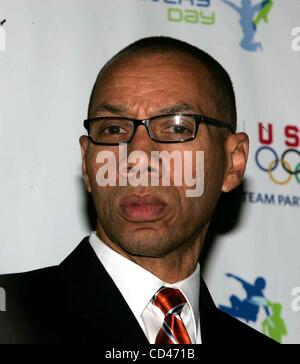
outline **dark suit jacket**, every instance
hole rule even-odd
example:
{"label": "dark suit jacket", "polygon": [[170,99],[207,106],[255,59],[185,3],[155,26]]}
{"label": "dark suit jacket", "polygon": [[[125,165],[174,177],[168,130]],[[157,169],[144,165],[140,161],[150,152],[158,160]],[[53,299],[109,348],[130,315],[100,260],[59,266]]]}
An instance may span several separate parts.
{"label": "dark suit jacket", "polygon": [[[79,245],[60,265],[25,273],[0,276],[0,286],[6,290],[6,312],[0,312],[0,343],[83,343],[140,345],[149,344],[147,339],[123,297],[95,254],[86,237]],[[205,284],[201,278],[200,301],[201,333],[203,343],[224,343],[267,344],[273,342],[261,334],[216,308]]]}

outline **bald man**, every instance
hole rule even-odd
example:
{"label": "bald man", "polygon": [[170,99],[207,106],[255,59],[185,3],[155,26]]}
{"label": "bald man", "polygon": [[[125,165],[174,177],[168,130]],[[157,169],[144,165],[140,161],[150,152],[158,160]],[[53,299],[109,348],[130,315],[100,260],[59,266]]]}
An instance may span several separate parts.
{"label": "bald man", "polygon": [[[200,275],[199,257],[213,213],[222,192],[227,193],[240,185],[244,174],[248,153],[248,136],[244,133],[236,133],[236,111],[234,91],[228,74],[219,63],[206,53],[184,42],[166,37],[152,37],[139,40],[119,52],[101,70],[94,85],[88,111],[88,119],[83,123],[88,133],[80,138],[83,180],[87,190],[92,196],[97,216],[96,227],[60,265],[32,272],[1,276],[0,285],[6,290],[7,310],[0,313],[0,342],[21,343],[47,343],[150,344],[251,343],[271,343],[266,337],[217,309]],[[184,177],[182,170],[190,175],[190,179],[181,178],[181,184],[176,177]],[[200,184],[192,191],[190,181]],[[172,155],[179,163],[168,163]]]}

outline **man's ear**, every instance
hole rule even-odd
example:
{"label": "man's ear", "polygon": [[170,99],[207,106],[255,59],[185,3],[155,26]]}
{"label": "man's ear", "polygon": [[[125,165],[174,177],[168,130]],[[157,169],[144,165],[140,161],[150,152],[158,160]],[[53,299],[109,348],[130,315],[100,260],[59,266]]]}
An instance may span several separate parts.
{"label": "man's ear", "polygon": [[227,158],[226,162],[227,162],[222,188],[222,192],[229,192],[240,185],[245,171],[248,157],[249,149],[249,139],[247,133],[236,133],[230,135],[227,139],[224,147]]}
{"label": "man's ear", "polygon": [[87,152],[89,145],[89,140],[87,136],[86,135],[82,135],[79,140],[81,149],[82,161],[82,173],[86,189],[87,189],[87,191],[91,193],[91,186],[89,178],[87,171],[87,164],[86,160],[87,156]]}

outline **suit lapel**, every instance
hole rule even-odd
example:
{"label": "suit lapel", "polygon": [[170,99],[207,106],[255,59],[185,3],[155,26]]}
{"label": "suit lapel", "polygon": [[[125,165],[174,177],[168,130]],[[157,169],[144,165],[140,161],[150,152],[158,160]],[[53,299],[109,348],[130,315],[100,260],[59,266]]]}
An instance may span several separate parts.
{"label": "suit lapel", "polygon": [[72,331],[72,335],[79,335],[82,342],[91,342],[117,344],[135,344],[144,345],[149,343],[144,333],[128,305],[115,284],[99,260],[89,243],[88,238],[85,238],[73,252],[61,265],[61,275],[63,282],[62,286],[67,288],[63,293],[63,299],[64,311],[68,313],[65,317],[69,317],[67,324]]}
{"label": "suit lapel", "polygon": [[219,341],[219,334],[222,328],[220,326],[219,314],[218,310],[215,305],[207,287],[204,281],[201,276],[200,287],[200,301],[199,305],[200,309],[201,336],[203,344],[209,344],[214,343]]}

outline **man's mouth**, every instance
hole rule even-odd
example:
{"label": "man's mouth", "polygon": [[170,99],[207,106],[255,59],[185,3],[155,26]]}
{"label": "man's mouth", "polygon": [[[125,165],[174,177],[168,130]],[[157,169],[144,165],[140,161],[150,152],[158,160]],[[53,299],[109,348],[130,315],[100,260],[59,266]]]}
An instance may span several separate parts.
{"label": "man's mouth", "polygon": [[153,221],[158,219],[162,216],[164,211],[166,207],[166,203],[159,198],[155,196],[148,194],[142,196],[135,194],[127,196],[121,200],[120,205],[120,209],[122,213],[125,218],[131,221],[139,222],[146,221]]}

